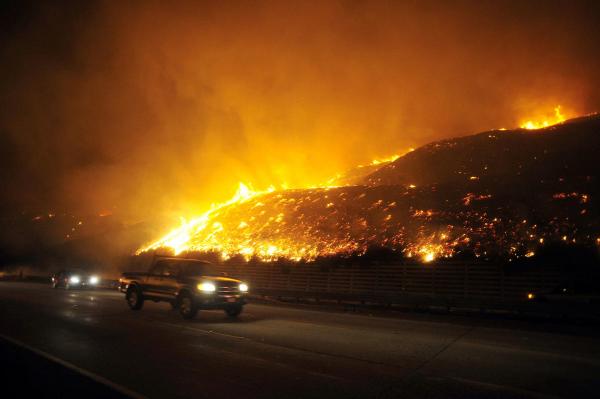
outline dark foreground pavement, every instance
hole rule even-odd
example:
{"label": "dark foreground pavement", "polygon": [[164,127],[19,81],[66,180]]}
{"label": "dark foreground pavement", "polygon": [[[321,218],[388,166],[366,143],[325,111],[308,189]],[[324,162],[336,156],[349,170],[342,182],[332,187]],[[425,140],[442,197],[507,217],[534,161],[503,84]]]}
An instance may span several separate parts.
{"label": "dark foreground pavement", "polygon": [[[97,382],[108,382],[120,392],[134,392],[147,397],[248,398],[463,398],[591,397],[600,395],[600,337],[587,327],[560,327],[501,321],[490,322],[477,319],[457,319],[447,316],[411,316],[392,318],[340,313],[271,305],[249,305],[238,320],[230,320],[221,312],[201,312],[194,321],[184,321],[166,304],[147,303],[141,312],[129,311],[121,294],[107,291],[65,291],[34,284],[0,282],[0,335],[25,344],[45,356],[57,358],[71,368],[55,378],[77,381],[68,374],[78,369],[94,382],[84,381],[87,389]],[[25,349],[2,343],[3,384],[15,384],[15,374],[25,381],[35,381],[31,366],[42,376],[48,374]],[[68,389],[53,396],[70,396]]]}

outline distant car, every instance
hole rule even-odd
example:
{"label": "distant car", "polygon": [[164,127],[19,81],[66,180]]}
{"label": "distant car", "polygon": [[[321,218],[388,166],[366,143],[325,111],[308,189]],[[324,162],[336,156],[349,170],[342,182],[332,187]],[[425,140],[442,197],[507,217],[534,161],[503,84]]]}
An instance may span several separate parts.
{"label": "distant car", "polygon": [[98,276],[89,272],[77,269],[71,270],[62,270],[52,276],[52,288],[59,288],[70,289],[77,288],[94,288],[99,284],[100,280]]}
{"label": "distant car", "polygon": [[200,309],[216,309],[223,310],[229,317],[236,317],[242,312],[248,292],[248,285],[240,280],[228,277],[223,273],[218,271],[212,263],[197,260],[178,258],[156,258],[147,273],[123,273],[120,279],[120,291],[124,292],[129,307],[133,310],[140,310],[146,300],[169,302],[173,308],[178,309],[183,318],[190,319],[194,317]]}
{"label": "distant car", "polygon": [[569,282],[563,283],[548,291],[529,292],[526,298],[530,301],[539,302],[584,304],[582,303],[595,304],[600,304],[600,288],[588,281],[583,282]]}

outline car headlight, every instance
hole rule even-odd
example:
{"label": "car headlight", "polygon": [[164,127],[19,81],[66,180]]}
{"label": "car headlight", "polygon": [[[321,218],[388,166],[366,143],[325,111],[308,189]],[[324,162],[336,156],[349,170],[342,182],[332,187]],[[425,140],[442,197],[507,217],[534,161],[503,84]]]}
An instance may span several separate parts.
{"label": "car headlight", "polygon": [[71,276],[70,279],[70,283],[77,284],[81,281],[80,280],[79,276]]}
{"label": "car headlight", "polygon": [[208,293],[217,291],[216,290],[216,286],[212,283],[208,282],[205,282],[198,284],[197,288],[201,291]]}
{"label": "car headlight", "polygon": [[99,280],[100,279],[96,276],[91,276],[89,279],[89,283],[93,285],[94,285],[98,284]]}
{"label": "car headlight", "polygon": [[241,292],[247,292],[249,288],[247,284],[243,283],[242,282],[239,286],[240,293]]}
{"label": "car headlight", "polygon": [[527,295],[527,299],[530,300],[536,299],[535,298],[535,294],[533,293],[528,293]]}

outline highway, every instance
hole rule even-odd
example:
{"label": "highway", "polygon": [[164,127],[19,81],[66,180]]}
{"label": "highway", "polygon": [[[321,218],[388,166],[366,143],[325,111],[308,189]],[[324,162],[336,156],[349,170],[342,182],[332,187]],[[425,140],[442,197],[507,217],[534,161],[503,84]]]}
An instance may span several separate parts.
{"label": "highway", "polygon": [[590,392],[600,392],[600,338],[591,327],[534,324],[520,321],[490,320],[439,315],[399,314],[394,316],[359,314],[310,307],[269,304],[249,304],[238,320],[229,319],[220,311],[201,311],[195,320],[185,322],[168,304],[147,302],[139,313],[129,310],[121,293],[106,290],[68,291],[31,283],[0,282],[0,334],[72,365],[144,397],[155,398],[449,398],[500,398],[589,397]]}

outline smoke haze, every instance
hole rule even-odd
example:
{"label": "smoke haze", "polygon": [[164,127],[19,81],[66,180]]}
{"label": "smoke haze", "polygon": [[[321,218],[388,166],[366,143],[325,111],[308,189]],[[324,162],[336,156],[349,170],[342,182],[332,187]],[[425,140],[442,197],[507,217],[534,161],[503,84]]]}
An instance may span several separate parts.
{"label": "smoke haze", "polygon": [[105,2],[6,3],[3,7],[0,46],[0,176],[4,191],[0,204],[3,210],[47,212],[57,210],[95,214],[108,210],[128,220],[142,220],[156,214],[168,220],[196,215],[211,203],[231,197],[239,181],[251,182],[256,188],[285,184],[291,187],[313,185],[355,165],[386,156],[435,140],[495,128],[516,126],[523,118],[553,109],[558,103],[569,116],[600,110],[599,9],[597,2],[549,1],[507,2],[487,1],[391,2],[341,1],[315,2],[248,1],[232,2]]}

